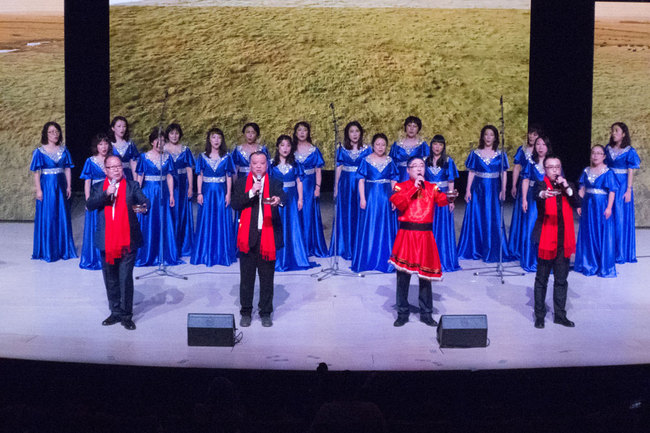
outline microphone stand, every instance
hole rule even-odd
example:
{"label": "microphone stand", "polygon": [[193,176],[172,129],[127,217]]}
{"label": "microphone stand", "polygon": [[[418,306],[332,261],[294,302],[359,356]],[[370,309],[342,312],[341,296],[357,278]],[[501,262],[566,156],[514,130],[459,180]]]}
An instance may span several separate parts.
{"label": "microphone stand", "polygon": [[[500,200],[499,244],[499,259],[494,270],[473,272],[475,276],[496,276],[500,278],[502,284],[505,284],[504,277],[511,276],[523,276],[527,273],[508,270],[503,266],[503,249],[502,240],[505,239],[504,222],[504,210],[505,196],[504,200]],[[501,152],[500,157],[499,182],[499,192],[501,189],[502,178],[505,174],[505,130],[504,113],[503,96],[500,97],[501,123],[501,141],[500,148]]]}
{"label": "microphone stand", "polygon": [[[318,272],[310,275],[314,278],[317,278],[317,281],[321,281],[332,276],[364,277],[364,275],[345,270],[340,270],[338,260],[339,260],[338,251],[338,236],[337,232],[338,222],[337,216],[338,204],[338,199],[334,199],[333,221],[332,225],[334,249],[334,253],[330,261],[330,266]],[[333,101],[329,105],[332,112],[334,133],[334,142],[335,150],[339,142],[339,132]]]}
{"label": "microphone stand", "polygon": [[[159,153],[160,157],[159,161],[160,165],[159,196],[160,203],[159,210],[159,223],[160,227],[159,240],[159,264],[157,269],[135,277],[136,280],[143,279],[149,277],[164,276],[187,280],[187,276],[178,274],[168,270],[164,260],[164,223],[165,219],[164,212],[165,207],[164,192],[164,183],[166,180],[166,175],[163,175],[164,153],[164,144],[163,151]],[[162,131],[163,124],[168,96],[168,90],[166,90],[163,101],[163,106],[159,120],[157,146],[160,146],[164,139]],[[168,194],[173,195],[173,189]]]}

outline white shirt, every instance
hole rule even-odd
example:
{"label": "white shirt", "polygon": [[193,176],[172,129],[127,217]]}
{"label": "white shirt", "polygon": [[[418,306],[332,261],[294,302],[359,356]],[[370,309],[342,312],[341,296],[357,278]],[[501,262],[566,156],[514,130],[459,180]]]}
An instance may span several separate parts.
{"label": "white shirt", "polygon": [[[258,230],[262,230],[263,224],[263,207],[262,202],[265,180],[265,176],[262,176],[260,182],[261,188],[258,194],[259,206],[258,218],[257,225]],[[253,198],[256,195],[251,188],[249,191],[249,198]],[[253,176],[254,180],[255,182],[255,176]]]}

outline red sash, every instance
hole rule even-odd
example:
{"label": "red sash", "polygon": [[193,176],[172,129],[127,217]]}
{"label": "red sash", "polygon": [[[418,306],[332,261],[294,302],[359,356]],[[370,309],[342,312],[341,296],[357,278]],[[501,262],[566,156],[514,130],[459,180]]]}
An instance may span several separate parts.
{"label": "red sash", "polygon": [[[539,259],[552,260],[556,258],[557,254],[558,226],[558,217],[556,196],[545,199],[545,213],[542,226],[538,254]],[[576,249],[573,219],[573,212],[566,196],[562,195],[562,214],[564,225],[564,255],[567,259]],[[549,178],[545,176],[544,180],[548,190],[553,189]]]}
{"label": "red sash", "polygon": [[[276,252],[275,243],[272,220],[272,214],[271,205],[263,203],[263,221],[260,245],[260,254],[263,260],[272,261],[276,259]],[[252,207],[246,207],[241,213],[239,222],[237,243],[238,249],[244,253],[249,253],[250,249],[249,241]],[[262,199],[270,198],[270,179],[267,173],[265,175]],[[248,194],[253,185],[253,176],[251,171],[246,178],[245,193]],[[254,223],[257,228],[257,220]]]}
{"label": "red sash", "polygon": [[[130,227],[128,217],[128,211],[126,201],[126,188],[127,180],[123,178],[120,182],[114,204],[114,217],[113,214],[113,205],[108,205],[104,207],[105,225],[105,258],[107,263],[114,264],[115,260],[122,257],[124,251],[130,251],[131,238],[130,235]],[[109,187],[109,179],[105,178],[103,185],[104,192]]]}

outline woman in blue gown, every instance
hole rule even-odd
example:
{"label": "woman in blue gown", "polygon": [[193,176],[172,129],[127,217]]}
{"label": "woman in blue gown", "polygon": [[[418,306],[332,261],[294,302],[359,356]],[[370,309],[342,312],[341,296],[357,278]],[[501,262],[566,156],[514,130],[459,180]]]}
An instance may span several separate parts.
{"label": "woman in blue gown", "polygon": [[514,159],[511,194],[515,200],[512,215],[508,241],[508,248],[510,256],[514,259],[520,259],[523,247],[523,243],[527,241],[524,232],[523,223],[524,217],[522,207],[522,200],[524,196],[522,193],[522,185],[523,179],[522,172],[530,162],[534,147],[535,140],[541,135],[541,128],[536,125],[529,125],[526,143],[518,148],[515,154]]}
{"label": "woman in blue gown", "polygon": [[356,173],[362,160],[372,151],[371,147],[363,144],[363,127],[356,121],[352,121],[346,125],[344,132],[344,142],[337,148],[334,191],[334,198],[336,202],[336,231],[333,230],[329,250],[329,255],[337,255],[347,260],[351,260],[355,244],[357,229],[359,209],[358,180]]}
{"label": "woman in blue gown", "polygon": [[[506,181],[506,171],[509,167],[507,156],[497,149],[499,144],[499,136],[496,127],[487,125],[482,128],[478,147],[469,154],[465,164],[469,171],[465,197],[467,204],[465,211],[459,239],[458,252],[460,259],[482,260],[489,263],[498,262],[500,253],[503,261],[511,260],[508,254],[504,223],[502,222],[500,202],[505,199]],[[503,162],[503,172],[500,171]]]}
{"label": "woman in blue gown", "polygon": [[[175,225],[173,219],[172,209],[175,205],[174,196],[169,192],[173,190],[173,177],[174,167],[172,157],[164,151],[164,131],[154,128],[149,136],[149,141],[153,149],[140,155],[136,170],[143,193],[151,200],[151,207],[146,214],[138,214],[144,244],[138,251],[135,266],[149,266],[161,264],[160,249],[160,244],[162,241],[163,264],[168,265],[175,265],[183,263],[179,258],[175,235]],[[162,199],[161,196],[161,178],[162,180]],[[162,239],[161,236],[161,222],[162,224]]]}
{"label": "woman in blue gown", "polygon": [[389,200],[394,186],[399,176],[398,170],[391,157],[386,155],[387,137],[382,133],[373,135],[372,144],[373,152],[362,160],[358,170],[360,212],[356,243],[351,265],[351,269],[355,272],[369,271],[374,270],[387,273],[394,271],[394,267],[388,263],[398,228],[397,214]]}
{"label": "woman in blue gown", "polygon": [[130,138],[129,126],[126,118],[122,116],[115,116],[111,122],[111,129],[112,137],[110,137],[114,155],[119,156],[123,164],[124,176],[129,180],[135,180],[135,171],[139,157],[139,153],[134,143]]}
{"label": "woman in blue gown", "polygon": [[532,234],[537,218],[537,205],[533,192],[536,183],[544,180],[545,173],[544,162],[547,154],[552,153],[552,150],[549,138],[543,135],[538,137],[534,143],[534,150],[530,161],[524,168],[521,174],[522,180],[521,194],[522,198],[521,203],[522,217],[520,234],[522,239],[521,246],[520,265],[526,272],[535,272],[537,268],[538,247],[532,240]]}
{"label": "woman in blue gown", "polygon": [[641,161],[637,152],[631,145],[631,139],[627,125],[622,122],[617,122],[612,125],[609,143],[606,149],[606,165],[614,172],[619,184],[619,188],[616,192],[613,210],[613,214],[615,227],[616,263],[637,262],[636,253],[635,221],[634,198],[633,186],[635,171],[640,168]]}
{"label": "woman in blue gown", "polygon": [[419,133],[422,127],[421,119],[415,116],[408,116],[404,122],[404,136],[400,140],[395,142],[391,147],[389,155],[399,170],[399,177],[398,182],[406,181],[409,177],[406,165],[409,158],[417,156],[424,159],[429,155],[429,148],[426,142],[419,137]]}
{"label": "woman in blue gown", "polygon": [[36,194],[36,204],[34,222],[34,234],[32,259],[39,259],[49,262],[77,257],[72,233],[70,207],[71,187],[71,169],[74,165],[70,153],[62,142],[62,131],[60,125],[55,122],[47,122],[44,126],[41,133],[41,146],[33,151],[30,170],[34,172],[34,178]]}
{"label": "woman in blue gown", "polygon": [[[106,156],[113,154],[109,137],[101,132],[92,138],[91,145],[92,156],[86,159],[80,178],[84,180],[84,192],[86,201],[89,198],[92,185],[101,182],[105,179],[106,175],[104,164]],[[101,257],[100,250],[95,246],[94,239],[97,222],[97,210],[91,211],[85,209],[85,217],[83,241],[79,266],[83,269],[96,270],[101,269]]]}
{"label": "woman in blue gown", "polygon": [[187,146],[179,143],[183,136],[183,132],[181,126],[176,123],[171,123],[166,130],[166,139],[165,150],[173,159],[174,166],[175,170],[173,174],[174,182],[174,195],[175,205],[172,210],[175,224],[176,240],[179,255],[183,257],[191,255],[192,251],[194,231],[193,224],[192,200],[193,194],[193,169],[195,161],[191,151]]}
{"label": "woman in blue gown", "polygon": [[580,224],[577,239],[574,270],[588,276],[595,275],[602,277],[616,277],[615,260],[616,256],[615,245],[615,230],[614,219],[612,215],[615,195],[619,188],[618,182],[612,170],[605,165],[605,148],[600,145],[594,145],[591,150],[591,165],[584,169],[579,182],[580,186],[579,193],[583,199],[580,214]]}
{"label": "woman in blue gown", "polygon": [[283,230],[284,247],[276,252],[275,270],[280,272],[309,269],[317,264],[308,261],[308,252],[302,235],[303,225],[299,212],[303,207],[303,187],[301,179],[303,175],[302,167],[295,161],[292,138],[287,135],[282,135],[277,138],[275,156],[269,168],[270,176],[284,183],[283,189],[286,197],[285,201],[279,211],[282,222]]}
{"label": "woman in blue gown", "polygon": [[190,264],[204,264],[208,266],[220,265],[227,266],[236,261],[236,243],[232,208],[230,206],[232,183],[232,177],[236,171],[231,155],[226,152],[225,136],[219,128],[213,128],[208,131],[206,138],[205,152],[198,157],[196,162],[197,184],[197,196],[198,210],[196,230]]}
{"label": "woman in blue gown", "polygon": [[328,249],[324,237],[320,205],[320,196],[322,176],[321,169],[324,165],[324,160],[318,148],[312,144],[309,122],[300,121],[294,127],[293,137],[296,160],[303,166],[304,174],[302,178],[303,186],[303,207],[301,214],[303,222],[305,243],[309,256],[328,257]]}
{"label": "woman in blue gown", "polygon": [[250,155],[255,152],[262,151],[270,159],[266,146],[259,143],[260,135],[260,127],[255,123],[250,122],[244,125],[242,132],[244,142],[240,145],[236,146],[232,153],[233,161],[236,167],[236,172],[234,181],[238,177],[243,177],[247,176],[250,170]]}
{"label": "woman in blue gown", "polygon": [[[444,272],[451,272],[461,269],[458,260],[454,219],[454,202],[444,207],[434,206],[433,234],[437,245],[441,265]],[[457,168],[452,158],[446,154],[446,142],[443,135],[435,135],[430,143],[430,153],[426,160],[425,180],[436,184],[442,192],[454,191],[455,179],[459,176]]]}

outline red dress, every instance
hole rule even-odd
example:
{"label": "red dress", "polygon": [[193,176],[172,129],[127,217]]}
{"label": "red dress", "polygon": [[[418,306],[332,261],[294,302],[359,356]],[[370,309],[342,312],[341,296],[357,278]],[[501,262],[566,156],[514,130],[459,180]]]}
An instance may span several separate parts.
{"label": "red dress", "polygon": [[410,179],[404,182],[396,184],[393,189],[393,194],[390,199],[400,212],[399,221],[400,227],[396,237],[389,262],[398,270],[412,274],[417,274],[419,278],[431,280],[442,280],[442,273],[437,246],[433,235],[432,228],[434,213],[434,204],[445,207],[448,203],[446,194],[440,191],[436,185],[428,182],[424,182],[424,187],[419,189],[415,187],[414,181]]}

